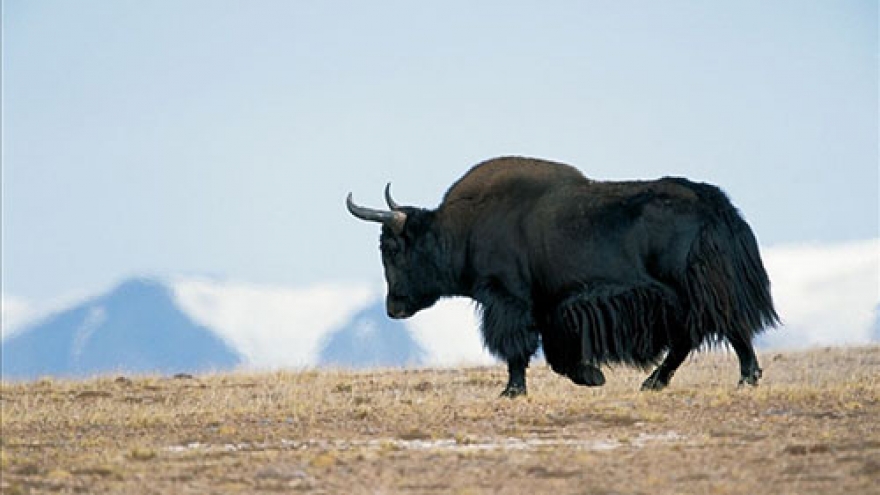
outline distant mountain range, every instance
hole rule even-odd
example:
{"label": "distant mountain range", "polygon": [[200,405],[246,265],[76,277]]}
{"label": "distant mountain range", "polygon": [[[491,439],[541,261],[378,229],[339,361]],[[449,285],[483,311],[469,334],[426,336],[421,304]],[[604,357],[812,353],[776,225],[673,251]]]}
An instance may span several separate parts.
{"label": "distant mountain range", "polygon": [[41,376],[86,376],[104,373],[190,373],[234,368],[242,362],[242,356],[211,330],[197,324],[177,307],[169,289],[161,283],[146,279],[131,279],[119,285],[106,294],[49,317],[22,330],[2,342],[2,357],[0,369],[4,378],[35,378]]}
{"label": "distant mountain range", "polygon": [[[44,376],[79,377],[111,373],[149,373],[170,374],[230,370],[247,363],[245,355],[218,330],[197,322],[180,304],[170,284],[153,279],[137,278],[125,281],[105,294],[38,321],[18,331],[0,343],[0,370],[4,379],[32,379]],[[376,366],[398,366],[423,364],[425,352],[403,323],[386,318],[383,304],[378,301],[359,311],[347,322],[334,328],[323,337],[316,365],[358,368]]]}
{"label": "distant mountain range", "polygon": [[[442,366],[498,363],[483,349],[473,303],[463,298],[445,300],[405,321],[387,319],[379,287],[354,284],[331,284],[304,288],[276,287],[197,277],[169,280],[135,278],[123,282],[105,293],[12,329],[4,327],[5,336],[0,344],[0,369],[3,379],[29,379],[47,375],[76,377],[110,373],[195,373],[241,367],[270,369],[327,366],[357,368],[423,365]],[[761,334],[755,344],[764,349],[856,344],[880,342],[880,307],[877,290],[878,242],[871,241],[824,252],[805,247],[777,249],[765,253],[774,283],[774,300],[786,326]],[[4,326],[9,308],[4,304]]]}

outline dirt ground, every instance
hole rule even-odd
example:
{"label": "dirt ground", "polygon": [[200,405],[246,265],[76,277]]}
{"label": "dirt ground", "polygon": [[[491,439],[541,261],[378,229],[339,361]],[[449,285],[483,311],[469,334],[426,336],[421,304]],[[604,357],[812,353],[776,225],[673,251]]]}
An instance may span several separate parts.
{"label": "dirt ground", "polygon": [[207,376],[149,377],[112,376],[81,381],[47,380],[25,383],[4,383],[0,389],[2,412],[0,444],[0,490],[4,494],[39,493],[397,493],[652,494],[675,493],[716,494],[880,494],[880,346],[760,355],[765,377],[758,388],[737,388],[738,364],[732,352],[701,352],[688,360],[665,392],[638,392],[644,372],[622,368],[606,369],[607,385],[597,389],[580,388],[536,363],[529,370],[529,396],[512,400],[498,397],[507,376],[504,367],[366,372],[318,371],[220,374]]}

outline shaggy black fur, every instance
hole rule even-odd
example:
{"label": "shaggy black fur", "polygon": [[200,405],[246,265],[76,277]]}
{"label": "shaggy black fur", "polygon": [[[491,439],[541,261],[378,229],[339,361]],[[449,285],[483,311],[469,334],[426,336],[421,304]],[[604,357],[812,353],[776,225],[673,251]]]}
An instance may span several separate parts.
{"label": "shaggy black fur", "polygon": [[618,363],[644,368],[659,364],[642,386],[653,391],[665,387],[688,353],[701,346],[729,342],[740,358],[741,383],[756,384],[761,374],[751,342],[756,334],[778,322],[754,234],[720,188],[679,178],[632,182],[593,182],[568,165],[523,158],[500,158],[477,165],[448,190],[441,205],[435,210],[393,206],[407,216],[402,231],[383,227],[381,244],[388,289],[387,309],[391,317],[408,317],[444,296],[468,296],[480,303],[484,343],[491,352],[508,362],[509,380],[503,394],[510,397],[526,393],[525,371],[540,342],[552,369],[579,384],[595,386],[605,383],[599,366]]}

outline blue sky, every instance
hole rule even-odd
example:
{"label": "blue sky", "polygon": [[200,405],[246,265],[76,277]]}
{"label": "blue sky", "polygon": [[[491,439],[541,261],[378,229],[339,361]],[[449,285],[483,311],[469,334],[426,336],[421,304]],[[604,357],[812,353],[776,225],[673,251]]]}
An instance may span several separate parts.
{"label": "blue sky", "polygon": [[566,161],[599,180],[681,175],[722,185],[747,217],[763,245],[832,243],[878,237],[878,2],[765,2],[399,1],[34,1],[2,2],[2,294],[37,299],[104,287],[133,274],[209,274],[260,283],[292,285],[381,279],[376,227],[352,220],[342,205],[348,190],[363,204],[381,204],[381,189],[389,179],[400,202],[434,207],[447,187],[474,163],[499,155],[519,154]]}

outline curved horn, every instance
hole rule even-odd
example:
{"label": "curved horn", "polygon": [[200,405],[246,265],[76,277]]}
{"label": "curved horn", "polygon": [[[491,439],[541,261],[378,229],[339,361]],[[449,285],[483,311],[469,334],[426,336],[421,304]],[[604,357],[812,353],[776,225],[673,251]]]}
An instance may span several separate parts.
{"label": "curved horn", "polygon": [[354,203],[352,193],[349,193],[346,200],[346,204],[347,208],[352,215],[362,220],[381,223],[390,227],[396,233],[400,233],[406,221],[406,213],[395,211],[377,210],[361,206]]}
{"label": "curved horn", "polygon": [[401,206],[395,202],[391,196],[391,192],[390,191],[392,183],[388,182],[385,188],[385,199],[388,206],[394,211],[399,210]]}

